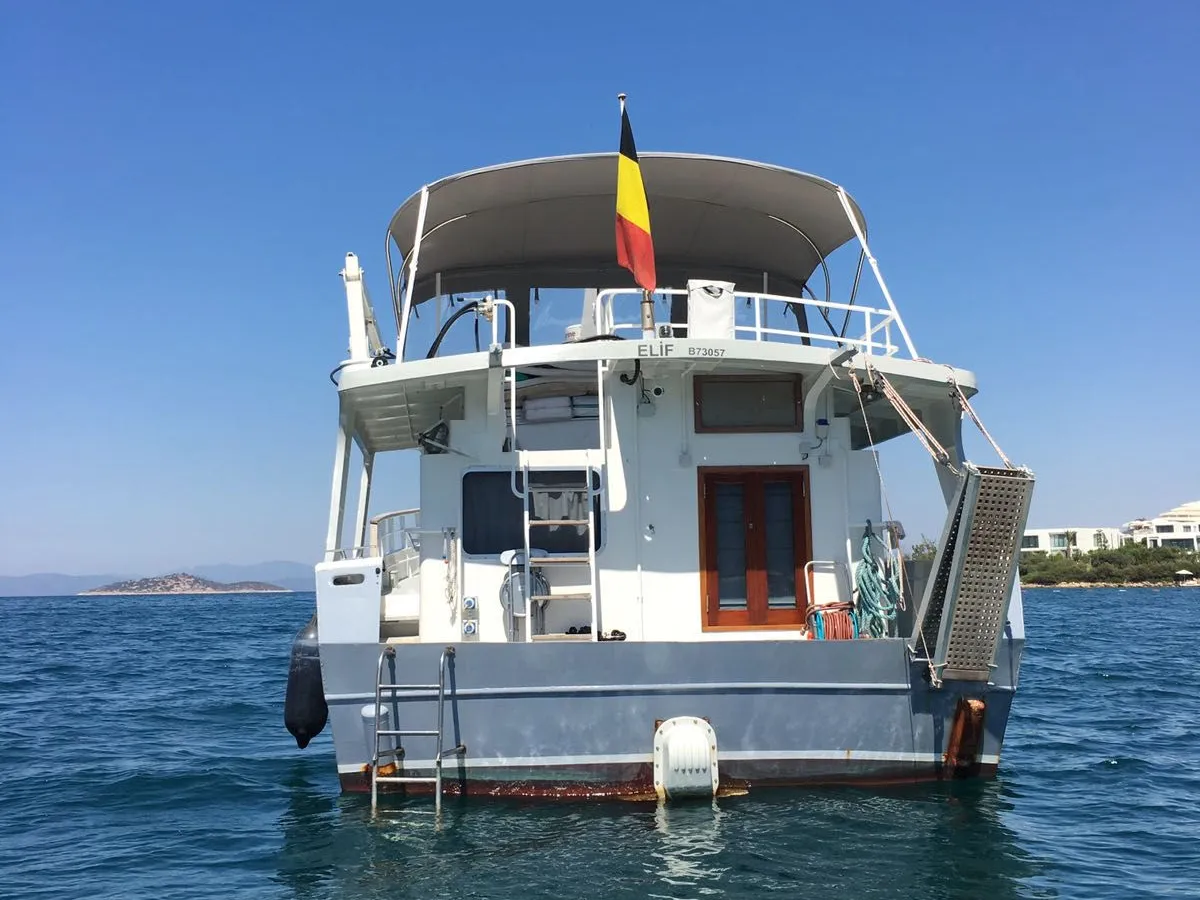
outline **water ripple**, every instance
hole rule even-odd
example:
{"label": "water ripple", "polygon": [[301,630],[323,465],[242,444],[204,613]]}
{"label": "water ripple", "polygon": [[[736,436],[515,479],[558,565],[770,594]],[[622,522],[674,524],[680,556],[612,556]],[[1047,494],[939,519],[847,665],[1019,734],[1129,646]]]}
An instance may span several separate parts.
{"label": "water ripple", "polygon": [[[1200,704],[1196,689],[1200,665],[1187,638],[1200,622],[1195,592],[1030,592],[1026,618],[1031,637],[999,777],[989,782],[868,791],[850,789],[774,792],[664,808],[651,804],[544,805],[514,802],[450,801],[439,824],[428,801],[390,804],[373,816],[365,799],[338,794],[328,733],[300,753],[282,728],[281,708],[290,639],[311,613],[312,595],[0,599],[5,625],[0,640],[0,896],[18,898],[466,898],[659,898],[826,897],[1013,898],[1195,896],[1199,868]],[[1089,630],[1097,609],[1136,609],[1149,601],[1159,615],[1138,618],[1139,627],[1108,634]]]}

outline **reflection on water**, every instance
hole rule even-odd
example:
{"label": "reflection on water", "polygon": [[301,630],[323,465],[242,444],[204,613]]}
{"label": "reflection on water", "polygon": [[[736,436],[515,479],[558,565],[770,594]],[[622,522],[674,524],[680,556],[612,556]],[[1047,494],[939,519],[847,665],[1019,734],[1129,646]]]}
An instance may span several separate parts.
{"label": "reflection on water", "polygon": [[[722,820],[728,814],[722,811],[715,800],[711,804],[685,803],[670,805],[660,802],[654,813],[655,828],[661,839],[645,868],[648,874],[675,888],[694,888],[696,896],[720,893],[719,882],[728,867],[717,864],[716,859],[725,848],[721,840]],[[675,896],[652,893],[648,896]]]}
{"label": "reflection on water", "polygon": [[594,900],[629,896],[666,898],[749,897],[772,893],[834,897],[1008,898],[1057,896],[1037,889],[1032,881],[1043,866],[1020,849],[1002,818],[1010,805],[1001,782],[942,785],[873,792],[844,789],[763,792],[711,802],[562,804],[466,799],[448,801],[439,824],[429,800],[393,801],[373,816],[364,797],[333,797],[314,788],[307,776],[295,786],[283,820],[277,880],[295,898],[471,896],[475,897],[584,896]]}

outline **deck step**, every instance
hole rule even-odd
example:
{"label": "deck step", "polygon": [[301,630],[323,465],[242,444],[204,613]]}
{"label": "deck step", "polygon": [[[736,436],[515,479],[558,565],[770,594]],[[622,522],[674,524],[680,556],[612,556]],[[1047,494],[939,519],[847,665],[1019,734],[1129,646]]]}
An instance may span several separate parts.
{"label": "deck step", "polygon": [[589,520],[585,519],[547,519],[545,520],[530,520],[530,527],[549,526],[572,526],[583,527],[589,525]]}
{"label": "deck step", "polygon": [[535,595],[531,597],[531,601],[571,600],[588,600],[592,597],[590,592],[583,592],[579,593],[568,593],[541,595]]}
{"label": "deck step", "polygon": [[532,636],[532,640],[536,642],[543,641],[589,641],[593,639],[592,633],[548,633],[546,634],[536,634]]}
{"label": "deck step", "polygon": [[530,560],[531,567],[535,568],[544,565],[589,565],[589,560],[587,556],[576,557],[558,556],[547,556],[545,557],[535,557]]}

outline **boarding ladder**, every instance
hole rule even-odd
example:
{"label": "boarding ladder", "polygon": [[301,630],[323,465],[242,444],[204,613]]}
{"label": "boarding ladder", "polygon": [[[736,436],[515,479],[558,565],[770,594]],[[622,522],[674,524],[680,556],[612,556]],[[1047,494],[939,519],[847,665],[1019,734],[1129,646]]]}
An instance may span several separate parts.
{"label": "boarding ladder", "polygon": [[[585,600],[590,606],[589,634],[585,636],[592,641],[599,641],[599,586],[596,556],[596,499],[602,492],[606,454],[605,379],[609,369],[605,360],[598,360],[596,368],[598,448],[599,465],[590,464],[578,469],[584,483],[576,484],[538,486],[531,478],[541,466],[547,469],[578,468],[554,463],[558,451],[523,451],[517,439],[516,390],[516,369],[511,369],[508,377],[510,394],[510,437],[515,459],[513,474],[513,491],[523,502],[523,553],[521,557],[525,603],[521,609],[513,608],[512,618],[526,620],[524,642],[575,638],[576,634],[538,633],[535,622],[534,609],[544,610],[548,603]],[[586,555],[556,555],[539,552],[537,537],[543,528],[560,527],[584,527],[587,547]],[[570,505],[577,510],[583,503],[587,517],[557,519],[535,518],[534,497],[556,493],[575,494],[581,502]],[[545,567],[587,568],[587,585],[568,593],[553,593],[544,578],[536,570]]]}
{"label": "boarding ladder", "polygon": [[[961,459],[956,463],[888,380],[867,366],[869,377],[937,462],[956,477],[931,574],[915,616],[909,647],[914,658],[928,664],[931,683],[938,688],[946,681],[988,682],[996,663],[1018,570],[1020,549],[1035,480],[1030,469],[1013,465],[986,429],[952,374],[947,383],[961,413],[968,415],[1002,460],[1003,467],[984,467]],[[855,388],[861,393],[861,387],[855,377]]]}
{"label": "boarding ladder", "polygon": [[[394,646],[386,646],[379,656],[376,679],[373,754],[370,765],[371,775],[371,809],[377,808],[379,784],[434,784],[435,807],[437,812],[441,813],[443,761],[446,755],[458,756],[465,752],[465,744],[458,744],[446,753],[444,749],[444,724],[446,668],[455,655],[454,646],[447,646],[440,655],[438,682],[433,684],[400,683],[396,681],[396,652]],[[406,737],[435,738],[434,776],[416,776],[396,774],[379,774],[385,757],[393,757],[397,774],[402,769],[405,752],[402,740]],[[425,692],[437,691],[437,730],[416,730],[399,728],[399,696],[405,692]],[[384,694],[390,695],[390,705],[395,727],[380,728],[385,703]]]}
{"label": "boarding ladder", "polygon": [[1032,473],[1025,469],[976,466],[966,461],[962,467],[928,583],[914,623],[912,646],[917,655],[925,655],[936,684],[949,680],[988,682],[1006,623],[1034,481]]}

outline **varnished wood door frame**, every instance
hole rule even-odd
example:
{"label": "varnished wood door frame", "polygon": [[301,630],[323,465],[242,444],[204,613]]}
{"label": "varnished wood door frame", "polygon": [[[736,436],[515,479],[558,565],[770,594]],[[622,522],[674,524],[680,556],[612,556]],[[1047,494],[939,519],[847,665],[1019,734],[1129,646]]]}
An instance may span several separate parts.
{"label": "varnished wood door frame", "polygon": [[[717,466],[697,468],[698,489],[699,551],[703,631],[769,629],[798,629],[804,625],[809,598],[809,586],[804,576],[804,566],[812,557],[810,478],[808,466]],[[716,561],[715,491],[706,492],[706,486],[722,482],[744,484],[746,541],[746,580],[747,608],[743,610],[723,610],[719,609]],[[767,609],[766,540],[761,524],[763,517],[763,482],[788,480],[793,486],[793,547],[797,601],[795,608]]]}

